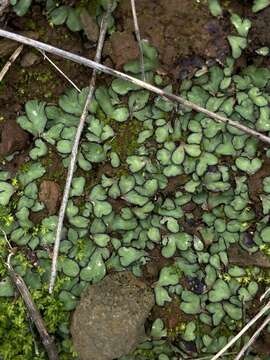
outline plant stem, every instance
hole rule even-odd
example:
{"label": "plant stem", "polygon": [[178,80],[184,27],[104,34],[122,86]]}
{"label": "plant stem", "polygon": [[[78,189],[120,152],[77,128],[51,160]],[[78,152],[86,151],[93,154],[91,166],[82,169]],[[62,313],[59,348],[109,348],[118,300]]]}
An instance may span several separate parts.
{"label": "plant stem", "polygon": [[222,356],[229,348],[235,344],[235,342],[239,340],[246,331],[260,319],[270,308],[270,301],[250,320],[243,328],[242,328],[240,332],[229,341],[215,356],[210,359],[212,360],[216,360]]}
{"label": "plant stem", "polygon": [[135,0],[131,0],[131,5],[133,18],[134,26],[135,33],[139,48],[140,56],[140,64],[142,80],[145,81],[145,75],[144,58],[142,44],[138,22],[136,10]]}
{"label": "plant stem", "polygon": [[63,71],[48,57],[44,51],[40,50],[39,50],[46,60],[51,63],[51,65],[66,79],[78,92],[82,92],[81,91],[77,86]]}
{"label": "plant stem", "polygon": [[[72,181],[75,169],[79,144],[82,132],[85,124],[86,118],[88,114],[88,108],[93,98],[96,80],[97,71],[98,70],[94,69],[90,83],[89,91],[79,123],[75,137],[74,142],[72,149],[70,162],[68,170],[67,177],[62,200],[60,208],[55,240],[54,245],[53,256],[52,261],[51,274],[49,286],[49,293],[52,293],[54,286],[57,274],[57,263],[62,231],[65,214],[69,196]],[[108,18],[110,11],[110,7],[107,12],[104,16],[102,20],[100,28],[100,32],[95,59],[98,64],[100,61],[106,33],[107,31]]]}
{"label": "plant stem", "polygon": [[23,45],[20,45],[13,53],[3,67],[0,73],[0,82],[1,82],[8,71],[10,67],[20,54],[23,49]]}
{"label": "plant stem", "polygon": [[49,334],[46,328],[43,320],[38,310],[24,281],[20,275],[15,272],[10,262],[11,256],[14,254],[10,253],[6,264],[8,271],[8,273],[12,281],[20,293],[22,297],[30,317],[34,323],[38,331],[42,341],[44,347],[48,355],[49,360],[59,360],[56,347],[53,338]]}
{"label": "plant stem", "polygon": [[240,360],[241,358],[245,353],[252,345],[256,340],[257,338],[263,330],[270,322],[270,315],[268,316],[267,316],[265,320],[261,325],[255,332],[250,339],[242,348],[238,355],[236,356],[234,360]]}

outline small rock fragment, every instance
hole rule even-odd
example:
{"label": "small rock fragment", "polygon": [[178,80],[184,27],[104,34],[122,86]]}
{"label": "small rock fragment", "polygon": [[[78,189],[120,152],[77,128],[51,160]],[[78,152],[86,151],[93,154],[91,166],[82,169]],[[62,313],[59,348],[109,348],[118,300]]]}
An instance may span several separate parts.
{"label": "small rock fragment", "polygon": [[92,42],[97,42],[99,34],[99,29],[97,24],[95,18],[90,15],[86,9],[83,9],[80,13],[80,19],[82,23],[83,27],[83,28],[88,39]]}
{"label": "small rock fragment", "polygon": [[144,324],[154,303],[154,296],[152,290],[144,283],[129,272],[110,273],[101,282],[88,287],[73,315],[71,327],[71,331],[75,348],[78,353],[81,360],[110,360],[118,358],[134,350],[137,344],[143,340],[144,332]]}
{"label": "small rock fragment", "polygon": [[45,205],[50,215],[56,214],[60,200],[60,194],[61,192],[60,187],[56,182],[49,180],[43,180],[40,186],[39,195],[39,200],[43,202]]}
{"label": "small rock fragment", "polygon": [[30,67],[35,64],[39,60],[39,56],[36,54],[32,52],[26,52],[28,53],[24,54],[22,58],[20,63],[22,67]]}
{"label": "small rock fragment", "polygon": [[21,128],[15,121],[11,120],[8,120],[3,123],[2,128],[0,128],[0,140],[1,138],[0,147],[0,156],[6,156],[11,154],[15,152],[16,151],[20,151],[26,148],[28,144],[29,139],[29,135],[23,130]]}

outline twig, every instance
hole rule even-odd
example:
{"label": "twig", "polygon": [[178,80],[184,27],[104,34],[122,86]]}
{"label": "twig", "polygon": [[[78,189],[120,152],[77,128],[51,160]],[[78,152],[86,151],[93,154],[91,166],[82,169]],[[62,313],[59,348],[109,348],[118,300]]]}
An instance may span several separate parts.
{"label": "twig", "polygon": [[270,293],[270,288],[269,288],[261,295],[260,300],[260,302],[264,300]]}
{"label": "twig", "polygon": [[[209,356],[205,356],[197,358],[195,359],[197,360],[210,360],[212,356],[213,355],[207,355]],[[236,354],[236,352],[229,352],[226,354],[224,354],[224,356],[228,356]],[[194,358],[189,358],[186,360],[192,360],[192,359],[194,360]]]}
{"label": "twig", "polygon": [[15,61],[20,54],[23,49],[23,45],[20,45],[13,53],[2,69],[0,73],[0,80],[1,82],[8,71],[13,62]]}
{"label": "twig", "polygon": [[10,253],[7,260],[6,264],[8,271],[8,273],[12,281],[20,293],[22,297],[28,311],[30,317],[34,323],[39,333],[44,347],[48,355],[49,360],[59,360],[56,347],[53,338],[49,334],[46,328],[43,320],[38,310],[24,281],[20,275],[15,272],[10,262],[11,256],[14,254]]}
{"label": "twig", "polygon": [[224,123],[236,128],[270,145],[270,137],[269,137],[243,125],[224,116],[214,113],[179,96],[167,92],[157,87],[126,74],[91,60],[69,52],[52,46],[17,34],[0,29],[0,36],[2,36],[10,39],[45,51],[61,57],[78,63],[97,70],[107,74],[130,82],[138,86],[146,89],[170,100],[181,104],[185,107],[190,108],[195,111],[203,113],[218,122]]}
{"label": "twig", "polygon": [[[79,143],[86,119],[88,112],[88,108],[90,103],[91,103],[94,92],[97,72],[94,68],[90,84],[89,91],[80,120],[77,130],[72,150],[71,155],[64,192],[60,208],[55,240],[53,254],[51,273],[49,288],[49,293],[53,293],[54,284],[56,279],[57,271],[57,262],[62,231],[64,218],[68,200],[69,196],[70,189],[75,168]],[[107,30],[108,19],[110,11],[110,6],[107,11],[101,22],[99,39],[96,53],[95,60],[98,64],[100,62],[101,58],[102,51]]]}
{"label": "twig", "polygon": [[1,228],[0,229],[1,233],[2,232],[6,242],[7,242],[8,245],[11,251],[13,251],[13,247],[11,245],[8,239],[5,231]]}
{"label": "twig", "polygon": [[58,67],[46,54],[43,50],[39,50],[42,55],[43,55],[46,60],[50,62],[53,67],[70,83],[78,92],[82,92],[81,91],[73,81]]}
{"label": "twig", "polygon": [[222,356],[231,346],[235,344],[236,341],[241,338],[243,334],[263,316],[270,308],[270,301],[250,320],[244,327],[243,327],[241,331],[228,342],[215,356],[210,359],[212,360],[216,360]]}
{"label": "twig", "polygon": [[28,315],[27,317],[29,325],[29,328],[32,335],[34,346],[35,351],[35,355],[37,356],[39,355],[39,351],[37,342],[36,342],[34,330],[32,324],[33,324],[32,320],[29,315],[30,314],[26,314]]}
{"label": "twig", "polygon": [[236,356],[234,360],[240,360],[241,358],[245,353],[252,345],[256,340],[257,338],[263,330],[270,322],[270,315],[268,316],[267,316],[265,320],[261,325],[255,332],[250,339],[242,348],[238,355]]}
{"label": "twig", "polygon": [[[0,230],[3,234],[6,241],[10,249],[10,253],[9,254],[6,262],[4,262],[7,268],[8,273],[12,281],[20,293],[28,311],[27,315],[32,321],[35,325],[39,333],[41,340],[46,351],[48,355],[49,360],[58,360],[58,356],[56,347],[53,339],[48,332],[41,316],[23,279],[20,275],[16,273],[12,266],[10,261],[12,256],[15,254],[15,249],[11,245],[4,230],[0,228]],[[35,347],[35,351],[38,351],[37,346],[33,334],[33,338]],[[31,324],[30,322],[30,329],[32,333]]]}
{"label": "twig", "polygon": [[136,9],[135,0],[131,0],[131,5],[133,18],[134,26],[135,33],[139,48],[140,56],[140,66],[141,70],[142,80],[145,81],[145,75],[144,58],[142,44],[140,33],[137,16]]}

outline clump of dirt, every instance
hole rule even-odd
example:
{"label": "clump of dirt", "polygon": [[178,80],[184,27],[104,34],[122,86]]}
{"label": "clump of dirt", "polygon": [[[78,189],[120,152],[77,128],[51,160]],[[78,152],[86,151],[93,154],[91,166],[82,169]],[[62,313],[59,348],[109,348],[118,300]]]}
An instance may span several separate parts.
{"label": "clump of dirt", "polygon": [[89,286],[83,295],[73,315],[72,320],[71,331],[75,348],[78,352],[81,360],[107,360],[114,359],[126,354],[135,349],[137,344],[145,337],[144,328],[144,324],[149,313],[154,304],[154,296],[152,290],[143,282],[128,272],[120,272],[107,275],[101,282]]}
{"label": "clump of dirt", "polygon": [[[199,2],[187,0],[169,0],[165,2],[161,0],[142,0],[137,3],[137,14],[139,21],[141,36],[144,39],[148,39],[159,51],[162,68],[171,74],[176,78],[182,76],[183,67],[187,68],[200,67],[208,59],[219,59],[221,62],[229,52],[229,47],[225,37],[229,34],[231,25],[227,16],[219,19],[215,18],[211,15],[205,2]],[[132,58],[137,57],[138,53],[137,44],[135,40],[133,20],[129,0],[122,0],[116,13],[117,32],[113,35],[112,40],[107,49],[108,54],[118,68]]]}
{"label": "clump of dirt", "polygon": [[5,119],[3,116],[3,120],[0,124],[0,158],[11,154],[17,151],[24,150],[29,144],[30,135],[24,131],[14,120],[10,119]]}

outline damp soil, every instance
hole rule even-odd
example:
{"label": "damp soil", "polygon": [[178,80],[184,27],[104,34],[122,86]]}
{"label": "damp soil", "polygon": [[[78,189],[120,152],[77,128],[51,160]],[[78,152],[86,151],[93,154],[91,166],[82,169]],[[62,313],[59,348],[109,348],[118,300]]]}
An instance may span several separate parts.
{"label": "damp soil", "polygon": [[[269,66],[269,60],[258,58],[254,50],[262,46],[270,46],[269,26],[270,18],[270,7],[258,15],[251,14],[250,7],[251,1],[222,1],[225,9],[222,19],[213,18],[209,12],[206,1],[180,0],[168,0],[137,0],[137,12],[142,38],[147,39],[158,49],[160,64],[158,72],[163,75],[167,75],[171,82],[179,85],[179,81],[192,75],[203,66],[217,62],[221,65],[230,51],[226,38],[232,29],[229,19],[231,10],[251,18],[253,25],[250,33],[251,45],[238,61],[238,70],[250,64]],[[33,139],[15,126],[15,118],[24,111],[25,102],[34,98],[54,105],[69,84],[43,57],[40,53],[25,47],[0,84],[0,152],[1,168],[11,170],[13,177],[28,159],[28,154],[33,144]],[[19,18],[10,13],[5,18],[4,25],[6,29],[16,32],[23,32],[34,38],[86,57],[93,59],[95,55],[95,48],[82,33],[72,33],[65,27],[51,27],[43,14],[39,5],[35,5],[27,16]],[[129,0],[122,0],[115,14],[116,30],[106,42],[102,62],[121,70],[124,63],[139,56],[134,31]],[[169,329],[181,329],[181,323],[190,319],[179,310],[176,298],[164,308],[154,306],[149,319],[159,317],[164,320]],[[262,216],[260,197],[262,190],[262,179],[266,176],[270,176],[270,160],[264,159],[264,164],[260,171],[249,178],[249,186],[250,196],[258,217]],[[55,63],[81,88],[87,86],[91,75],[91,70],[69,61],[52,57]],[[150,255],[150,261],[143,269],[143,280],[152,286],[158,278],[158,273],[163,266],[170,265],[172,260],[165,259],[161,256],[160,249],[156,248]],[[66,170],[62,168],[61,160],[52,147],[46,163],[47,172],[45,181],[54,181],[63,189]],[[17,45],[9,41],[0,40],[0,66],[4,65]],[[194,212],[194,224],[182,224],[188,233],[195,233],[200,220],[200,212],[191,202],[184,211]],[[269,353],[270,336],[264,333],[255,345],[261,353]],[[113,172],[113,168],[95,168],[95,175],[86,180],[91,184],[95,183],[104,171],[108,174]],[[236,265],[241,260],[241,266],[250,266],[252,259],[238,254],[236,249],[232,256]],[[165,192],[171,192],[180,187],[185,179],[177,178],[171,180]],[[23,61],[31,53],[35,55],[35,63],[26,66]],[[4,162],[3,158],[15,151],[16,155],[10,162]],[[113,207],[120,211],[122,204],[112,199]],[[173,341],[177,341],[177,331],[172,330],[169,334]],[[109,82],[111,78],[101,75],[100,82]],[[255,314],[260,305],[258,304],[249,310]],[[31,220],[38,222],[48,213]],[[192,348],[192,344],[187,344],[187,348]],[[58,200],[56,207],[60,205]]]}

